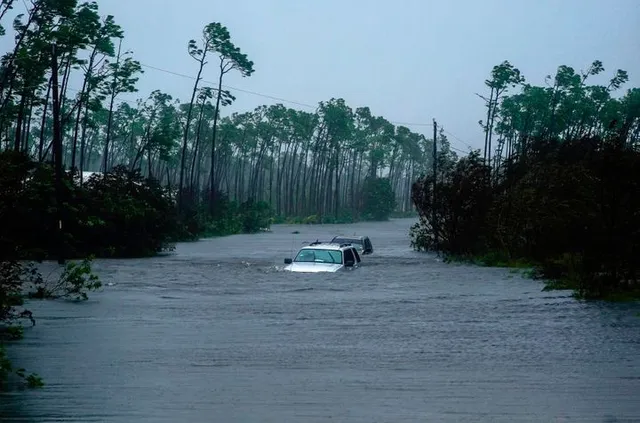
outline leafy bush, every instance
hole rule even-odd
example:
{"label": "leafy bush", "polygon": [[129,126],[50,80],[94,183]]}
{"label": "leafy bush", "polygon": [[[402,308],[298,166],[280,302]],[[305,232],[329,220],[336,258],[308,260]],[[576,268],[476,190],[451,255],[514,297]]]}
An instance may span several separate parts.
{"label": "leafy bush", "polygon": [[[125,166],[118,166],[105,175],[93,175],[81,188],[70,173],[65,174],[60,199],[59,216],[52,168],[47,164],[35,163],[24,155],[4,150],[0,155],[0,166],[8,170],[0,176],[0,220],[12,223],[6,226],[0,235],[0,252],[4,258],[17,257],[39,259],[54,258],[61,253],[66,257],[93,255],[103,257],[131,257],[148,256],[172,247],[170,241],[177,228],[177,217],[175,207],[167,191],[156,180],[143,178],[139,171],[129,171]],[[63,227],[59,231],[59,218]]]}
{"label": "leafy bush", "polygon": [[87,291],[94,291],[103,286],[98,276],[92,273],[91,266],[92,258],[86,258],[79,262],[68,262],[66,263],[60,276],[55,281],[43,280],[39,281],[34,290],[31,290],[28,294],[30,298],[71,298],[78,301],[83,301],[88,300]]}
{"label": "leafy bush", "polygon": [[94,217],[93,221],[85,226],[85,236],[82,244],[78,246],[79,251],[106,256],[111,255],[123,257],[148,256],[172,247],[169,241],[172,233],[176,232],[177,220],[176,210],[168,192],[154,179],[146,179],[142,177],[139,170],[129,171],[123,166],[118,166],[105,175],[93,175],[85,185],[89,195],[88,208],[89,215]]}
{"label": "leafy bush", "polygon": [[[420,223],[410,230],[414,248],[428,250],[437,249],[453,255],[463,256],[483,253],[486,247],[485,242],[490,229],[488,221],[492,198],[491,188],[489,184],[489,168],[483,164],[478,152],[475,152],[458,161],[454,167],[446,170],[438,178],[435,205],[433,198],[433,176],[427,176],[415,182],[412,188],[412,197],[420,215]],[[437,244],[434,237],[433,219],[434,209],[436,214]]]}
{"label": "leafy bush", "polygon": [[364,181],[363,190],[363,204],[362,217],[366,220],[373,220],[380,221],[387,220],[396,207],[396,203],[395,194],[388,178],[373,178],[369,177]]}
{"label": "leafy bush", "polygon": [[532,142],[527,158],[510,167],[499,179],[489,180],[489,167],[484,165],[477,152],[459,161],[453,170],[439,177],[435,206],[439,240],[433,242],[433,196],[432,179],[424,177],[413,185],[413,200],[420,213],[420,223],[411,229],[412,245],[417,249],[437,249],[449,255],[482,257],[482,261],[489,264],[532,263],[538,267],[537,274],[553,280],[555,285],[574,288],[578,297],[601,298],[640,290],[640,262],[637,258],[640,251],[640,177],[640,153],[613,138],[608,140],[591,139]]}
{"label": "leafy bush", "polygon": [[4,342],[21,339],[24,333],[22,320],[28,319],[32,325],[36,324],[32,312],[24,307],[25,296],[44,299],[71,298],[77,300],[88,300],[87,292],[99,289],[102,285],[100,279],[91,271],[91,259],[86,259],[79,263],[69,262],[64,266],[59,277],[52,280],[43,278],[33,263],[27,263],[11,260],[0,262],[0,391],[6,389],[9,376],[13,374],[24,380],[30,388],[43,386],[42,379],[36,374],[27,375],[25,370],[21,368],[14,368],[6,355]]}
{"label": "leafy bush", "polygon": [[273,211],[271,207],[267,202],[259,201],[260,202],[247,201],[240,206],[240,214],[242,221],[242,231],[245,233],[254,233],[270,227]]}

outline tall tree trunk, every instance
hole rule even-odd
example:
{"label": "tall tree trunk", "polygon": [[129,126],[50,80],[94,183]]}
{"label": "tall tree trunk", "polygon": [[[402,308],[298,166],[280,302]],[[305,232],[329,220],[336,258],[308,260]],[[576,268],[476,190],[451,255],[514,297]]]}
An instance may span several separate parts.
{"label": "tall tree trunk", "polygon": [[83,174],[85,166],[86,137],[86,133],[88,122],[88,114],[89,110],[87,106],[84,112],[80,145],[80,164],[79,169],[80,179],[80,183],[81,187],[83,183]]}
{"label": "tall tree trunk", "polygon": [[220,73],[218,81],[218,89],[214,114],[212,138],[211,163],[211,169],[210,176],[211,174],[210,187],[210,210],[213,211],[215,206],[216,187],[215,182],[215,170],[216,144],[217,124],[219,116],[219,110],[222,94],[222,82],[225,72],[223,59],[221,59],[220,66]]}
{"label": "tall tree trunk", "polygon": [[196,138],[194,143],[192,163],[190,171],[190,182],[189,184],[192,190],[197,194],[199,190],[195,186],[195,178],[196,162],[198,158],[198,151],[200,142],[202,127],[203,117],[204,111],[205,101],[204,98],[201,104],[199,112],[197,129],[196,132]]}
{"label": "tall tree trunk", "polygon": [[[111,130],[113,119],[113,110],[116,94],[117,96],[117,72],[114,72],[112,87],[109,106],[108,119],[106,131],[106,136],[103,157],[103,170],[106,174],[109,170],[108,163],[109,149],[111,137]],[[116,61],[116,66],[120,65],[122,37],[121,39],[120,37]]]}
{"label": "tall tree trunk", "polygon": [[26,104],[26,87],[24,87],[19,106],[16,121],[15,134],[14,145],[14,149],[17,153],[21,150],[22,138],[23,122]]}
{"label": "tall tree trunk", "polygon": [[178,210],[181,211],[183,204],[183,198],[184,178],[187,154],[187,145],[189,133],[190,123],[194,102],[197,91],[198,85],[200,81],[203,68],[206,62],[206,55],[208,48],[208,44],[206,44],[202,51],[203,51],[202,55],[199,61],[199,68],[192,92],[191,99],[189,105],[183,138],[181,157],[180,174],[178,188]]}
{"label": "tall tree trunk", "polygon": [[51,77],[48,82],[48,86],[47,93],[45,99],[43,108],[43,112],[41,122],[39,143],[38,152],[38,157],[40,162],[42,162],[44,158],[43,156],[44,144],[45,130],[47,113],[48,109],[49,99],[51,92],[52,86],[52,82],[53,78]]}
{"label": "tall tree trunk", "polygon": [[60,114],[60,107],[58,93],[58,76],[57,53],[55,43],[52,46],[52,74],[53,80],[52,84],[53,94],[53,151],[55,170],[56,211],[58,234],[58,263],[62,264],[65,260],[64,253],[64,243],[62,231],[63,227],[62,216],[62,207],[63,201],[62,194],[62,144]]}
{"label": "tall tree trunk", "polygon": [[30,94],[30,100],[28,106],[28,110],[27,117],[25,121],[23,135],[23,143],[22,150],[27,154],[31,155],[29,143],[30,138],[30,134],[32,119],[34,98],[35,96],[35,92]]}
{"label": "tall tree trunk", "polygon": [[87,79],[85,78],[80,94],[80,99],[77,110],[74,129],[73,134],[72,147],[71,166],[72,170],[75,167],[76,159],[77,144],[81,115],[83,98],[85,94],[85,91],[87,83]]}

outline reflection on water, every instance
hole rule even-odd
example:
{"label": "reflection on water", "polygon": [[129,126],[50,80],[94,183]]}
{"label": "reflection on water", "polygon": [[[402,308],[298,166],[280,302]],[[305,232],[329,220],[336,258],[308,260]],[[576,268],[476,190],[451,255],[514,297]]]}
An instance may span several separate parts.
{"label": "reflection on water", "polygon": [[[39,322],[20,343],[11,345],[10,353],[18,364],[41,374],[47,385],[43,390],[18,392],[0,396],[0,421],[59,422],[327,422],[451,422],[472,421],[617,422],[640,421],[640,323],[639,306],[576,302],[565,292],[542,293],[540,282],[523,279],[508,270],[443,264],[436,257],[410,251],[407,235],[412,219],[398,219],[391,222],[316,226],[274,226],[273,233],[234,236],[179,245],[175,254],[150,259],[97,261],[96,269],[106,282],[114,283],[85,303],[45,302],[31,304]],[[363,267],[355,271],[330,274],[294,274],[280,271],[284,258],[293,256],[302,242],[355,232],[371,236],[376,253],[363,257]]]}

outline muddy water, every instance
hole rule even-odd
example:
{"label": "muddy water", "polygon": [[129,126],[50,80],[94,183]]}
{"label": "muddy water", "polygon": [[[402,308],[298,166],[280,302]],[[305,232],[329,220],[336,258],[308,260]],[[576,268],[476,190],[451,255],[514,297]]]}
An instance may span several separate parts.
{"label": "muddy water", "polygon": [[[100,260],[94,268],[109,285],[85,303],[43,302],[30,304],[38,319],[37,327],[27,330],[25,340],[10,346],[10,355],[20,365],[39,373],[47,384],[43,390],[15,392],[0,396],[0,421],[41,422],[389,422],[568,422],[640,422],[640,306],[576,302],[565,292],[544,293],[540,282],[525,279],[507,270],[443,264],[436,257],[410,251],[407,235],[412,219],[401,219],[388,222],[314,227],[277,225],[271,233],[235,236],[179,245],[172,255],[142,260]],[[375,255],[364,257],[363,267],[352,272],[308,275],[279,272],[282,263],[302,242],[355,232],[369,235],[374,243]]]}

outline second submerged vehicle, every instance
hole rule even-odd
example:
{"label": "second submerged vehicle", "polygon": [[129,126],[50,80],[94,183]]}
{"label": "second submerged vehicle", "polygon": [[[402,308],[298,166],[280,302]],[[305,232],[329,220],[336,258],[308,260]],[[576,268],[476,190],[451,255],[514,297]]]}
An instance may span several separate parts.
{"label": "second submerged vehicle", "polygon": [[371,241],[368,236],[361,236],[355,235],[351,236],[339,235],[334,237],[331,241],[333,243],[338,243],[340,244],[349,243],[356,247],[361,255],[365,255],[372,254],[374,250]]}

